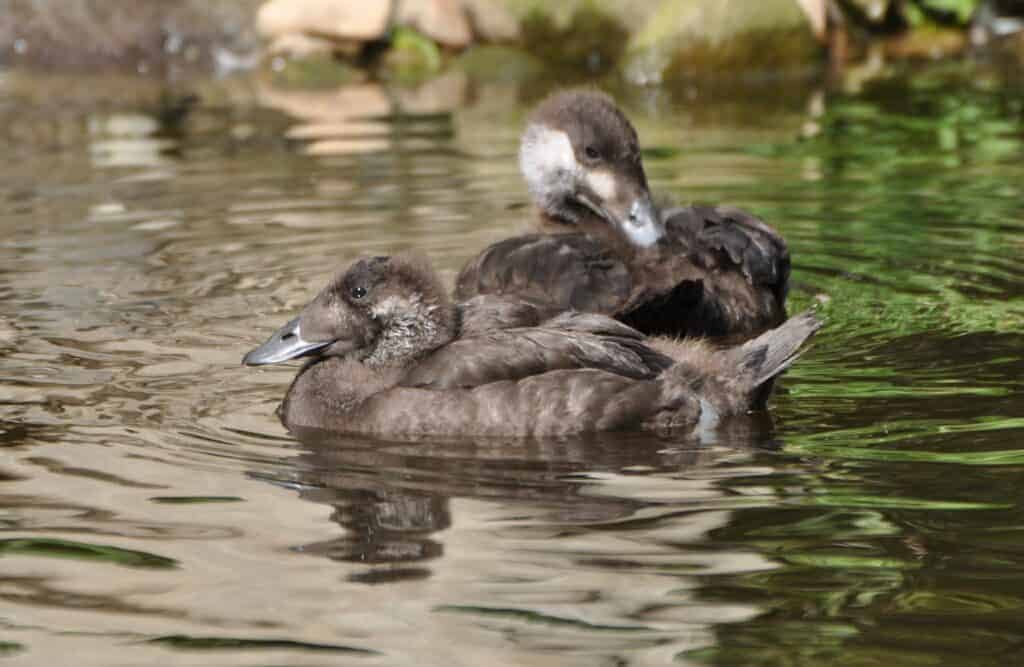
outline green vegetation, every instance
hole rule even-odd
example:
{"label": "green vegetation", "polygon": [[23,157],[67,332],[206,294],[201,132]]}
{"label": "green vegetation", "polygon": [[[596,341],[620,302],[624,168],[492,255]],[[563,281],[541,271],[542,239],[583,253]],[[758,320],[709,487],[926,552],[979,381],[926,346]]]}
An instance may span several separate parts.
{"label": "green vegetation", "polygon": [[440,72],[444,64],[440,47],[428,37],[410,28],[398,27],[393,31],[390,48],[384,56],[381,71],[383,77],[400,82],[416,83]]}
{"label": "green vegetation", "polygon": [[27,648],[24,645],[16,642],[4,641],[0,641],[0,657],[3,657],[22,652]]}
{"label": "green vegetation", "polygon": [[621,61],[628,43],[629,31],[616,17],[591,4],[582,4],[573,13],[566,24],[560,26],[552,15],[546,11],[534,8],[521,23],[523,48],[548,66],[563,71],[600,75],[610,73]]}
{"label": "green vegetation", "polygon": [[365,79],[365,74],[360,68],[328,55],[318,55],[297,59],[281,59],[276,61],[270,69],[270,79],[273,85],[282,88],[320,89],[328,89],[355,82]]}
{"label": "green vegetation", "polygon": [[15,538],[0,540],[0,556],[11,555],[60,558],[90,561],[105,562],[130,567],[164,569],[176,568],[178,564],[176,560],[145,552],[125,549],[106,545],[96,545],[66,540],[50,538]]}
{"label": "green vegetation", "polygon": [[516,47],[489,45],[471,47],[457,59],[457,66],[471,77],[492,82],[509,81],[517,81],[540,77],[544,69],[544,65],[539,59]]}
{"label": "green vegetation", "polygon": [[354,654],[375,655],[376,651],[342,645],[320,644],[289,640],[234,638],[235,637],[199,637],[184,635],[169,635],[150,639],[146,643],[163,645],[169,648],[181,650],[280,650],[284,649],[319,652]]}

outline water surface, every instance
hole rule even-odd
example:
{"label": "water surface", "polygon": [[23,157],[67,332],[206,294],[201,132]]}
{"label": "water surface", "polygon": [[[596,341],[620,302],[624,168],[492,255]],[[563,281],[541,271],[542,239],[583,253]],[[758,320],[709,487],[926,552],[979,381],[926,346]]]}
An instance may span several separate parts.
{"label": "water surface", "polygon": [[[815,303],[829,321],[810,353],[788,375],[771,411],[703,442],[630,435],[529,442],[498,439],[396,443],[286,433],[272,414],[295,368],[243,369],[239,357],[294,313],[338,267],[361,255],[421,249],[448,278],[485,244],[523,230],[530,212],[515,163],[516,137],[537,91],[446,78],[409,92],[362,86],[320,91],[281,91],[246,78],[162,93],[156,84],[127,80],[76,81],[17,72],[0,73],[0,447],[0,657],[17,664],[129,665],[682,664],[748,665],[1009,664],[1024,650],[1024,486],[1024,111],[1021,78],[958,68],[897,74],[854,91],[817,84],[739,96],[703,91],[628,90],[621,93],[641,132],[652,187],[677,201],[727,201],[761,214],[789,238],[794,258],[793,311]],[[200,92],[200,106],[182,119],[172,108],[183,92]]]}

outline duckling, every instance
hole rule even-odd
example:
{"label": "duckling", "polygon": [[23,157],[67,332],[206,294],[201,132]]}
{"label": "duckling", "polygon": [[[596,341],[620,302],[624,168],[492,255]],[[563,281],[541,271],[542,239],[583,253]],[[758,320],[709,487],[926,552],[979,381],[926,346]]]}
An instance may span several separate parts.
{"label": "duckling", "polygon": [[534,436],[631,429],[690,430],[710,429],[722,418],[763,407],[773,378],[790,365],[821,323],[811,315],[800,316],[740,347],[718,351],[700,341],[648,340],[639,332],[605,315],[569,311],[531,326],[462,328],[465,311],[451,301],[429,263],[419,257],[362,258],[340,273],[297,316],[242,359],[245,365],[271,364],[305,356],[312,357],[293,381],[278,412],[287,427],[373,434],[378,436],[463,435]]}
{"label": "duckling", "polygon": [[735,208],[720,206],[691,206],[658,210],[649,191],[635,128],[610,97],[595,90],[570,90],[553,94],[537,106],[521,138],[519,165],[539,214],[542,232],[506,239],[489,246],[463,268],[456,281],[456,297],[463,300],[480,293],[518,296],[553,313],[569,309],[608,314],[648,334],[721,337],[744,340],[785,321],[790,259],[786,243],[778,233],[755,216]]}

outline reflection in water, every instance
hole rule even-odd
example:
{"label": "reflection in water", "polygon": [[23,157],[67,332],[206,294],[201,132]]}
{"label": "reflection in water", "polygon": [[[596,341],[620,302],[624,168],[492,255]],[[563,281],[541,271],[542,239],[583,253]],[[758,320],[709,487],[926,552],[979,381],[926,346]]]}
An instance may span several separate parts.
{"label": "reflection in water", "polygon": [[[342,561],[365,564],[373,569],[353,575],[357,581],[391,581],[400,577],[427,577],[430,573],[428,561],[444,556],[442,545],[433,536],[452,527],[453,520],[450,504],[452,497],[535,505],[546,519],[568,524],[622,521],[645,505],[645,500],[591,493],[593,484],[608,481],[624,468],[642,474],[681,472],[716,459],[716,451],[695,443],[672,443],[641,435],[590,436],[586,438],[529,440],[501,439],[467,439],[451,441],[395,443],[361,439],[312,430],[294,433],[309,451],[295,459],[301,472],[293,481],[302,485],[301,497],[333,507],[332,519],[345,528],[345,536],[301,547],[301,551]],[[758,427],[758,419],[737,420],[730,433],[750,432],[750,427]],[[702,488],[698,496],[704,498],[712,489]]]}
{"label": "reflection in water", "polygon": [[28,664],[136,664],[322,665],[338,661],[409,664],[1005,664],[1023,648],[1024,550],[1020,537],[1024,274],[1017,256],[1024,245],[1024,122],[1016,83],[928,69],[848,95],[814,89],[731,100],[718,92],[634,90],[622,94],[640,127],[652,188],[681,201],[730,201],[770,219],[790,239],[795,261],[793,311],[817,301],[830,322],[811,351],[785,378],[771,416],[735,422],[712,442],[664,441],[646,435],[541,441],[385,442],[282,430],[272,414],[294,370],[242,371],[238,358],[344,263],[359,255],[421,248],[449,275],[486,244],[523,229],[526,195],[515,165],[516,142],[527,105],[544,91],[445,79],[411,92],[355,87],[317,93],[271,90],[246,81],[196,89],[204,103],[163,114],[158,91],[120,81],[82,82],[10,74],[1,81],[0,140],[8,157],[0,167],[0,543],[0,652]]}
{"label": "reflection in water", "polygon": [[[516,633],[527,649],[543,649],[552,639],[536,632],[551,626],[566,642],[572,637],[602,645],[605,651],[691,649],[690,633],[680,637],[678,623],[702,623],[701,618],[743,619],[756,612],[743,604],[707,605],[700,612],[687,612],[695,575],[770,569],[773,564],[745,553],[692,553],[689,548],[729,522],[732,509],[746,504],[721,492],[711,468],[736,456],[738,447],[764,441],[766,424],[743,418],[730,427],[731,447],[718,449],[693,443],[661,441],[646,435],[599,435],[580,438],[542,440],[468,439],[440,442],[381,442],[305,430],[296,434],[308,452],[298,456],[292,477],[275,481],[299,487],[302,498],[331,506],[331,517],[344,531],[341,536],[296,547],[297,551],[352,564],[344,569],[351,583],[389,585],[399,581],[431,580],[452,581],[452,570],[472,572],[474,583],[459,593],[460,602],[436,600],[436,610],[498,631]],[[620,590],[615,581],[622,573],[632,573],[631,591]],[[662,600],[667,590],[674,590],[671,601]]]}

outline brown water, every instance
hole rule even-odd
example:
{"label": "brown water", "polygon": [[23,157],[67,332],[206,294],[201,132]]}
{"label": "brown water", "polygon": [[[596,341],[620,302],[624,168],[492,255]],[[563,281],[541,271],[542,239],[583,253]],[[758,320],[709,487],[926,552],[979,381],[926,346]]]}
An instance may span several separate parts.
{"label": "brown water", "polygon": [[515,167],[516,137],[534,92],[447,79],[410,94],[368,87],[316,92],[276,91],[246,80],[203,84],[203,103],[182,122],[154,110],[159,90],[129,81],[76,81],[0,72],[0,538],[0,654],[11,664],[54,665],[493,665],[710,664],[733,665],[1005,665],[1018,661],[1024,649],[1024,113],[1021,78],[935,70],[897,76],[855,92],[807,88],[753,91],[747,99],[647,90],[623,92],[643,138],[653,188],[679,200],[726,201],[752,209],[789,238],[795,261],[793,311],[818,301],[829,322],[811,351],[788,376],[771,414],[702,443],[619,434],[586,440],[381,443],[355,438],[296,441],[272,415],[294,368],[243,369],[239,357],[297,310],[338,266],[362,254],[422,248],[449,277],[484,244],[523,229],[526,196]]}

